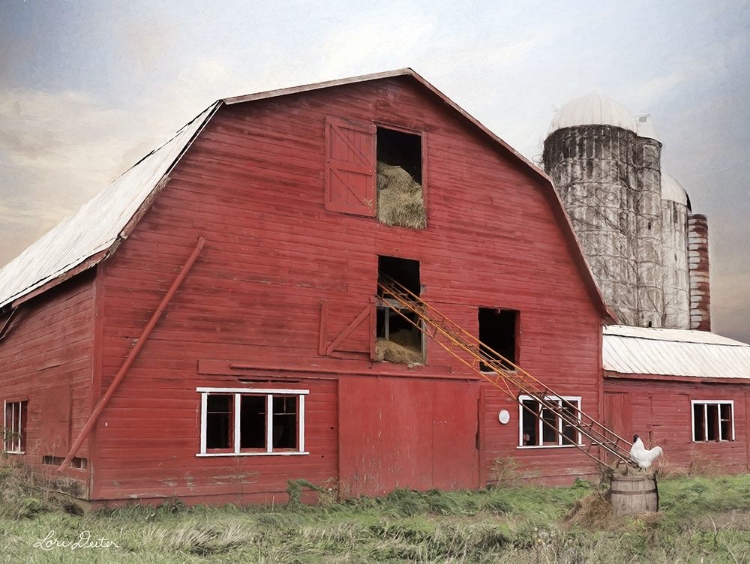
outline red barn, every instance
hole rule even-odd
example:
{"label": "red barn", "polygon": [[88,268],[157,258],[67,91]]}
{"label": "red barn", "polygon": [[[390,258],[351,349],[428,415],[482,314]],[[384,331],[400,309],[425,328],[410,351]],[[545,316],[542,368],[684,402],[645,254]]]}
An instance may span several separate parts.
{"label": "red barn", "polygon": [[[347,496],[381,494],[398,487],[455,489],[481,487],[493,480],[493,461],[513,456],[526,475],[552,484],[595,473],[595,466],[571,444],[583,438],[529,398],[516,398],[538,412],[532,415],[395,315],[377,292],[379,279],[393,277],[481,340],[533,374],[595,418],[602,419],[602,399],[610,384],[602,380],[602,321],[610,318],[559,200],[548,178],[412,70],[393,72],[218,101],[0,272],[0,392],[5,408],[5,451],[78,497],[98,505],[179,497],[190,503],[283,502],[289,480],[304,479]],[[549,434],[540,418],[560,429]],[[67,455],[71,465],[57,472]]]}

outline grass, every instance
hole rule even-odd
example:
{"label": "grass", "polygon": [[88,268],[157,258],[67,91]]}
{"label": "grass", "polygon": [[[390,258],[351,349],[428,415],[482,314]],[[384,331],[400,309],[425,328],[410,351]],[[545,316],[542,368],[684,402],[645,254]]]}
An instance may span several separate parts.
{"label": "grass", "polygon": [[[569,488],[546,488],[515,485],[479,491],[446,492],[398,490],[383,498],[363,498],[337,503],[330,500],[316,507],[293,504],[281,507],[187,507],[176,501],[157,507],[132,507],[78,515],[23,488],[7,470],[0,488],[0,562],[56,563],[83,562],[155,564],[176,562],[341,563],[387,562],[392,563],[586,563],[661,562],[750,563],[750,475],[704,478],[680,477],[660,482],[662,511],[655,515],[618,519],[609,514],[596,489],[583,481]],[[106,548],[53,547],[47,551],[33,545],[51,533],[60,541],[75,542],[84,531],[91,532],[91,543],[102,537],[117,544]],[[568,516],[574,506],[579,510]]]}

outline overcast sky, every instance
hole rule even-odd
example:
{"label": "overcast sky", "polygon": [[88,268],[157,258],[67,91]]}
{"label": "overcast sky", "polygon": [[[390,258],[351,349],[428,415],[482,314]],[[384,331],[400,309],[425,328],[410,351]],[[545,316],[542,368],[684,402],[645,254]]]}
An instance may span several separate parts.
{"label": "overcast sky", "polygon": [[552,114],[573,97],[593,93],[609,95],[637,114],[650,113],[663,142],[663,170],[676,177],[688,191],[695,211],[709,216],[714,331],[750,342],[750,186],[747,177],[750,149],[750,1],[659,2],[545,1],[371,2],[254,0],[200,2],[189,0],[139,1],[0,0],[0,266],[10,260],[216,98],[410,66],[522,153],[537,161]]}

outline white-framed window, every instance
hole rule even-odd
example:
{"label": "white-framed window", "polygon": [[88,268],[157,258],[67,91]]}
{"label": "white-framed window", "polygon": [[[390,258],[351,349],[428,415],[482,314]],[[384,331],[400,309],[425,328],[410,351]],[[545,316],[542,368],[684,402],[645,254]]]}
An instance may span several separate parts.
{"label": "white-framed window", "polygon": [[26,446],[26,425],[27,401],[7,402],[4,402],[3,450],[7,453],[20,454],[24,454]]}
{"label": "white-framed window", "polygon": [[201,402],[200,413],[201,423],[199,456],[245,456],[300,455],[309,454],[305,449],[305,399],[310,390],[286,389],[225,388],[199,387],[195,390],[200,394]]}
{"label": "white-framed window", "polygon": [[[560,447],[573,446],[577,444],[582,444],[580,433],[555,412],[542,406],[539,400],[530,396],[522,395],[519,398],[519,448]],[[581,398],[569,396],[558,397],[554,396],[549,396],[544,399],[554,402],[564,411],[569,413],[571,418],[580,421]]]}
{"label": "white-framed window", "polygon": [[694,442],[723,441],[733,441],[735,436],[734,421],[734,402],[730,400],[692,400],[692,436]]}

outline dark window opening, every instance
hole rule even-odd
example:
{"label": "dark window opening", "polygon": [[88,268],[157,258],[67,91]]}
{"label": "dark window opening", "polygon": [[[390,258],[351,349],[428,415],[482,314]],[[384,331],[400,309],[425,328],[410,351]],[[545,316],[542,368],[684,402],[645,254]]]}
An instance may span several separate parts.
{"label": "dark window opening", "polygon": [[420,265],[419,261],[387,256],[378,256],[378,281],[383,284],[388,285],[389,281],[392,280],[398,283],[414,294],[419,295],[421,290],[420,277]]}
{"label": "dark window opening", "polygon": [[262,396],[242,395],[240,401],[240,449],[265,449],[266,445],[266,396]]}
{"label": "dark window opening", "polygon": [[563,406],[563,411],[565,415],[563,422],[563,444],[577,444],[579,441],[578,433],[576,429],[570,422],[578,421],[578,415],[575,408],[571,405],[566,403]]}
{"label": "dark window opening", "polygon": [[707,406],[707,440],[711,441],[715,441],[719,440],[718,427],[718,405],[713,404]]}
{"label": "dark window opening", "polygon": [[298,427],[297,418],[297,396],[274,396],[273,401],[273,445],[274,449],[278,448],[287,449],[293,449],[297,448],[297,431]]}
{"label": "dark window opening", "polygon": [[[65,457],[60,457],[49,455],[44,455],[42,460],[42,464],[47,465],[60,466],[64,461]],[[83,469],[87,469],[87,459],[85,458],[74,457],[70,463],[70,468]]]}
{"label": "dark window opening", "polygon": [[206,427],[206,449],[229,449],[233,442],[232,438],[233,432],[233,395],[208,395],[207,400]]}
{"label": "dark window opening", "polygon": [[732,406],[729,404],[720,404],[720,422],[721,440],[734,440],[733,434],[732,413]]}
{"label": "dark window opening", "polygon": [[426,213],[424,202],[422,180],[422,140],[420,135],[382,128],[377,128],[377,195],[378,199],[377,214],[379,222],[390,225],[420,229],[426,227]]}
{"label": "dark window opening", "polygon": [[[377,309],[376,338],[376,360],[408,364],[420,364],[424,362],[423,337],[419,328],[421,323],[416,314],[403,307],[379,289],[378,294],[381,298],[381,302]],[[419,265],[418,261],[393,257],[382,256],[378,258],[378,279],[380,283],[388,286],[391,281],[398,283],[411,293],[419,296],[421,291]]]}
{"label": "dark window opening", "polygon": [[522,446],[533,446],[539,444],[537,435],[538,429],[538,417],[540,405],[538,402],[531,400],[525,400],[521,403],[525,406],[522,410],[522,431],[523,435],[522,440]]}
{"label": "dark window opening", "polygon": [[694,422],[694,426],[693,441],[702,441],[706,440],[705,432],[704,417],[704,404],[694,404],[693,407]]}
{"label": "dark window opening", "polygon": [[[510,363],[517,364],[517,345],[516,340],[518,311],[512,310],[501,310],[485,308],[479,308],[479,336],[481,352],[492,359],[499,360],[503,368],[510,370],[515,369]],[[491,371],[490,367],[482,362],[479,368],[483,371]]]}

